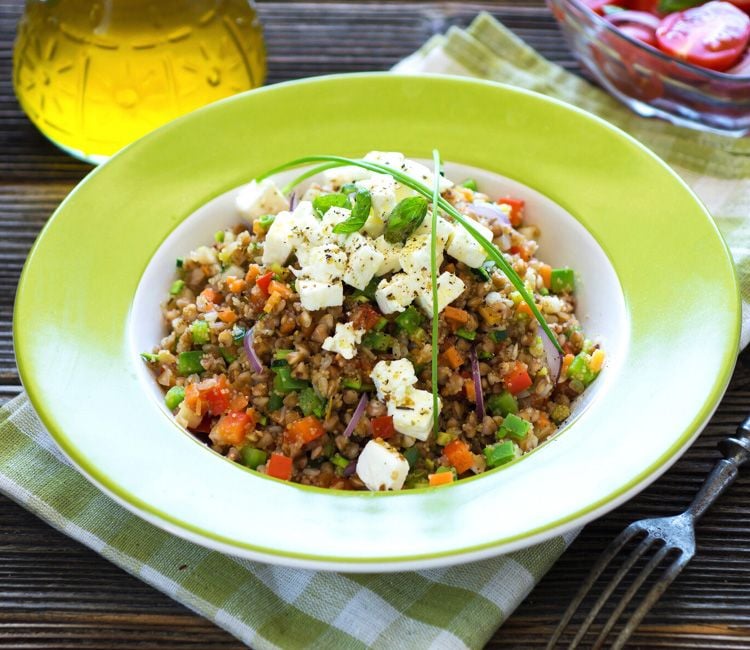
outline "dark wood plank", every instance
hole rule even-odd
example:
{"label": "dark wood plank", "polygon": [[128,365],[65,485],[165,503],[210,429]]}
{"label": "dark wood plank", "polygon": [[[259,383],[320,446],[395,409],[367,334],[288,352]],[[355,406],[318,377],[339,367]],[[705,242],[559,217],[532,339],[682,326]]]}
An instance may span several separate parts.
{"label": "dark wood plank", "polygon": [[[12,649],[88,648],[107,649],[233,649],[243,647],[232,637],[48,526],[6,498],[0,497],[0,647]],[[489,10],[545,55],[569,68],[576,68],[542,0],[506,0],[492,3],[458,2],[383,2],[261,2],[259,8],[268,40],[270,82],[328,73],[388,68],[432,35],[454,25],[466,25],[479,10]],[[12,39],[22,0],[0,0],[0,404],[20,391],[10,337],[14,291],[27,251],[51,212],[91,167],[67,157],[39,135],[17,107],[10,82]],[[632,648],[750,648],[750,476],[743,476],[699,524],[698,555],[640,627]],[[596,556],[621,528],[634,519],[677,512],[688,503],[718,455],[714,447],[750,410],[750,354],[742,355],[729,390],[705,433],[667,474],[632,501],[588,526],[489,644],[490,648],[537,648],[543,645]]]}

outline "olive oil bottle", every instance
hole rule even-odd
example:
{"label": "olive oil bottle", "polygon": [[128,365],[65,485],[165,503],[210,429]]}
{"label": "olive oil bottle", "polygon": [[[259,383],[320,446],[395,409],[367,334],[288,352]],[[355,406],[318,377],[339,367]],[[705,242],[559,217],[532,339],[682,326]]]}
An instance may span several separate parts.
{"label": "olive oil bottle", "polygon": [[245,0],[27,0],[25,13],[20,22],[14,52],[14,87],[20,104],[31,120],[47,138],[74,156],[95,163],[101,162],[129,143],[166,122],[199,106],[263,84],[267,67],[262,30],[253,4]]}

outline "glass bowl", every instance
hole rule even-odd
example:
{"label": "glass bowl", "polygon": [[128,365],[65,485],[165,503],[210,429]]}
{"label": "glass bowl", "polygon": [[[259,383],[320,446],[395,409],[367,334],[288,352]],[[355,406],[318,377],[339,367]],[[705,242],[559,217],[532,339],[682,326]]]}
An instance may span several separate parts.
{"label": "glass bowl", "polygon": [[659,117],[679,125],[737,136],[745,135],[750,129],[750,76],[731,75],[706,69],[678,60],[624,34],[606,20],[589,9],[578,0],[546,0],[560,25],[569,47],[589,73],[614,96],[638,114],[645,117]]}

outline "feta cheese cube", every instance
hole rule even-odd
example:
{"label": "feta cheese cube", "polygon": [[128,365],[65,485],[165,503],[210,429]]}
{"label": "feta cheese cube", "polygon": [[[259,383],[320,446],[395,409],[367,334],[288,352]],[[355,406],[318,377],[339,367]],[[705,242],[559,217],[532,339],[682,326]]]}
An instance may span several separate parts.
{"label": "feta cheese cube", "polygon": [[251,221],[263,215],[274,214],[289,209],[289,202],[281,193],[273,181],[266,179],[259,183],[254,180],[240,190],[235,201],[236,206],[241,215]]}
{"label": "feta cheese cube", "polygon": [[[454,229],[454,225],[442,217],[438,216],[437,223],[437,240],[440,245],[444,247],[448,245],[453,235]],[[417,229],[415,230],[414,235],[431,234],[432,226],[432,215],[430,210],[425,218]]]}
{"label": "feta cheese cube", "polygon": [[[465,284],[460,278],[453,274],[448,272],[444,272],[437,278],[438,312],[442,312],[448,304],[457,299],[465,289]],[[422,291],[417,298],[417,302],[420,307],[428,316],[432,316],[433,307],[432,298],[432,289],[429,277],[426,282],[426,286]]]}
{"label": "feta cheese cube", "polygon": [[[458,260],[473,268],[478,268],[487,259],[487,254],[480,244],[458,223],[454,230],[453,236],[447,248],[447,253]],[[491,230],[482,224],[472,221],[471,225],[486,239],[492,243],[493,235]]]}
{"label": "feta cheese cube", "polygon": [[348,254],[348,259],[343,277],[344,282],[358,289],[363,290],[374,276],[385,260],[384,255],[376,249],[372,241],[358,233],[353,233],[346,239],[346,250]]}
{"label": "feta cheese cube", "polygon": [[[422,276],[431,274],[431,234],[422,234],[408,238],[399,253],[399,262],[402,269],[409,274]],[[443,261],[443,248],[439,243],[437,249],[437,268],[439,268]]]}
{"label": "feta cheese cube", "polygon": [[345,253],[338,245],[331,243],[311,247],[305,254],[298,258],[303,267],[299,270],[291,269],[298,278],[314,280],[326,283],[332,283],[342,278],[347,268],[347,258]]}
{"label": "feta cheese cube", "polygon": [[334,336],[326,338],[321,346],[325,350],[337,353],[346,359],[353,359],[357,352],[356,346],[360,343],[365,330],[361,329],[356,329],[352,323],[337,323]]}
{"label": "feta cheese cube", "polygon": [[369,490],[373,491],[390,490],[398,490],[402,488],[409,470],[408,461],[394,448],[386,442],[380,439],[368,441],[357,460],[356,473]]}
{"label": "feta cheese cube", "polygon": [[423,281],[418,277],[404,273],[399,273],[392,276],[390,280],[383,279],[378,285],[375,295],[378,305],[382,313],[387,314],[403,311],[415,298],[422,288]]}
{"label": "feta cheese cube", "polygon": [[297,289],[302,307],[306,310],[310,311],[314,311],[333,306],[341,306],[343,303],[343,286],[340,281],[332,284],[308,279],[301,279],[296,282]]}
{"label": "feta cheese cube", "polygon": [[364,156],[365,161],[377,163],[396,169],[400,169],[405,159],[404,155],[399,152],[393,152],[371,151]]}
{"label": "feta cheese cube", "polygon": [[[408,159],[405,159],[400,168],[401,170],[414,179],[422,183],[432,190],[434,185],[434,176],[432,171],[422,164]],[[453,183],[443,176],[440,176],[439,185],[441,193],[453,187]]]}
{"label": "feta cheese cube", "polygon": [[401,246],[386,241],[383,236],[379,236],[374,241],[375,248],[383,255],[383,261],[376,271],[376,276],[381,276],[393,272],[401,270],[399,257]]}
{"label": "feta cheese cube", "polygon": [[388,414],[392,416],[394,429],[403,435],[407,435],[422,441],[427,440],[432,430],[433,424],[433,394],[427,391],[410,387],[401,401],[392,400],[387,403]]}
{"label": "feta cheese cube", "polygon": [[382,174],[374,174],[371,178],[357,182],[358,186],[368,190],[371,196],[371,212],[364,226],[364,231],[374,238],[382,234],[385,227],[385,221],[387,217],[395,207],[398,201],[396,195],[397,183],[391,176]]}
{"label": "feta cheese cube", "polygon": [[[293,249],[305,251],[321,243],[321,222],[314,214],[311,201],[301,201],[295,208],[289,219],[290,224],[289,228],[288,239]],[[268,233],[265,239],[268,240]]]}
{"label": "feta cheese cube", "polygon": [[277,214],[273,222],[267,231],[263,251],[262,260],[264,265],[269,265],[275,263],[284,264],[294,249],[293,226],[293,214],[287,211],[283,211]]}
{"label": "feta cheese cube", "polygon": [[370,375],[377,392],[378,398],[382,401],[394,400],[398,402],[404,399],[408,390],[418,381],[412,363],[407,358],[393,361],[379,361],[374,367]]}
{"label": "feta cheese cube", "polygon": [[323,176],[328,184],[337,189],[344,185],[367,179],[372,175],[370,171],[354,165],[348,165],[327,170],[323,172]]}
{"label": "feta cheese cube", "polygon": [[328,209],[323,217],[319,222],[320,226],[320,236],[319,243],[335,243],[340,246],[344,245],[347,238],[347,234],[342,234],[334,233],[333,230],[336,225],[348,219],[351,215],[351,210],[339,207],[333,207]]}

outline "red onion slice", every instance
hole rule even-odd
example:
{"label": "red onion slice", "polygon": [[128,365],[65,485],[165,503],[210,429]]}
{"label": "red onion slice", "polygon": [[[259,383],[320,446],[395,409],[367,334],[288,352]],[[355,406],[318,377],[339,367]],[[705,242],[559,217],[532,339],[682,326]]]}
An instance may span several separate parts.
{"label": "red onion slice", "polygon": [[538,326],[538,334],[541,338],[543,347],[546,357],[550,375],[553,384],[556,384],[559,378],[562,361],[562,355],[557,349],[542,328]]}
{"label": "red onion slice", "polygon": [[253,347],[253,338],[254,326],[246,332],[243,343],[246,354],[252,368],[254,372],[259,373],[263,372],[263,366]]}
{"label": "red onion slice", "polygon": [[343,433],[344,437],[350,437],[356,428],[364,413],[368,403],[368,397],[366,393],[363,393],[356,408],[348,425]]}
{"label": "red onion slice", "polygon": [[476,413],[480,425],[485,415],[484,401],[479,363],[477,358],[476,349],[472,347],[470,355],[471,362],[472,378],[474,383],[476,404]]}
{"label": "red onion slice", "polygon": [[356,471],[357,461],[353,460],[347,466],[343,471],[343,475],[344,477],[348,477],[352,476],[355,472]]}
{"label": "red onion slice", "polygon": [[616,26],[619,26],[624,24],[639,25],[647,29],[654,31],[658,28],[661,22],[659,18],[650,13],[639,11],[624,10],[611,13],[605,16],[605,20]]}
{"label": "red onion slice", "polygon": [[290,194],[288,198],[289,204],[289,210],[293,212],[298,202],[298,198],[296,190],[293,190]]}
{"label": "red onion slice", "polygon": [[506,225],[510,225],[510,221],[508,216],[499,205],[485,202],[479,203],[465,203],[467,211],[476,216],[480,216],[493,221],[500,221]]}

